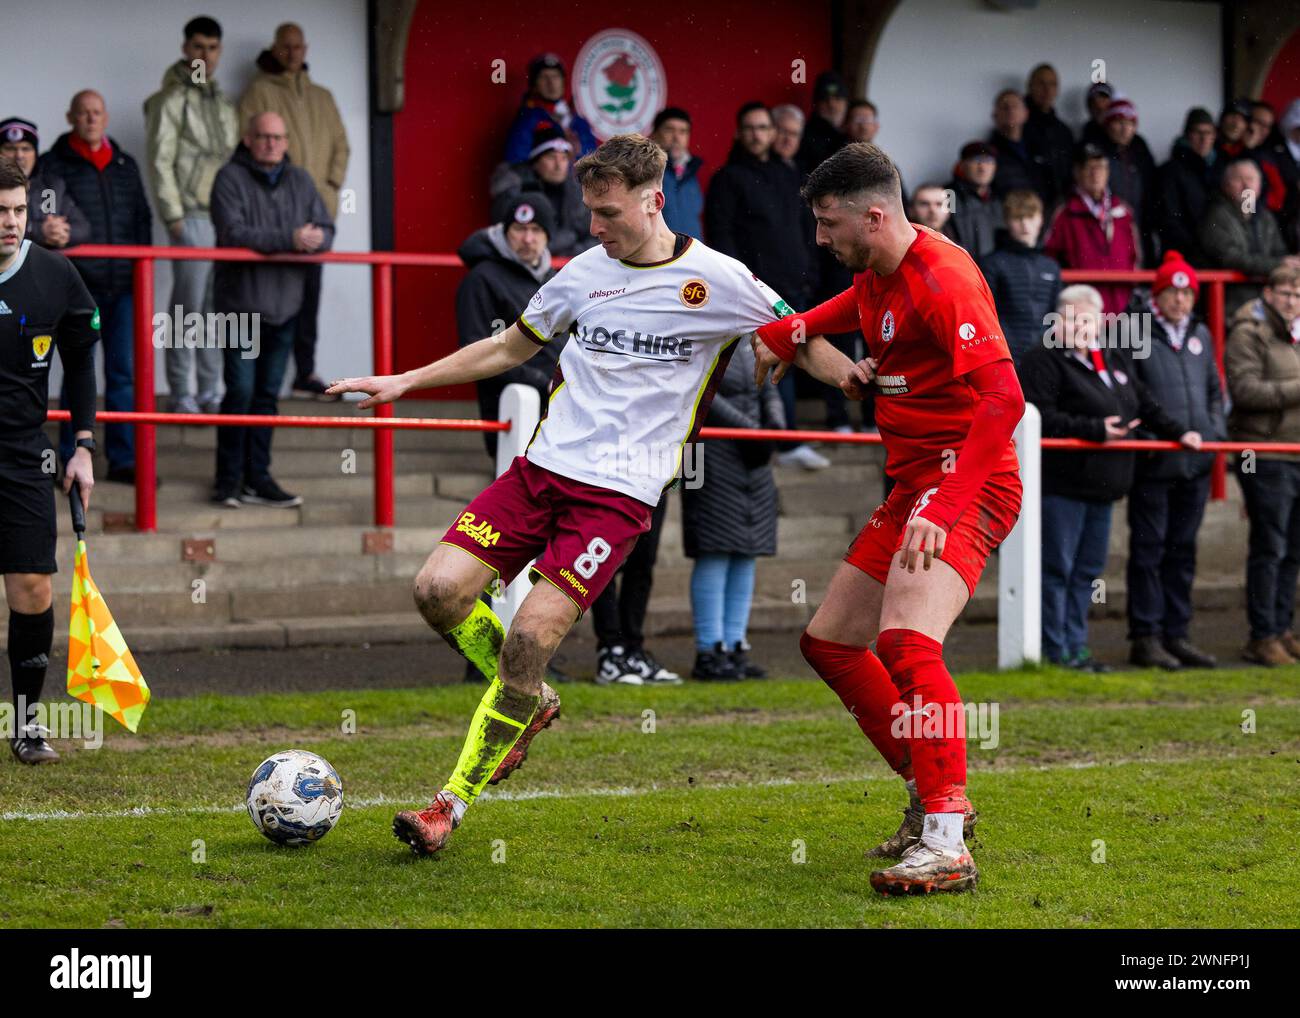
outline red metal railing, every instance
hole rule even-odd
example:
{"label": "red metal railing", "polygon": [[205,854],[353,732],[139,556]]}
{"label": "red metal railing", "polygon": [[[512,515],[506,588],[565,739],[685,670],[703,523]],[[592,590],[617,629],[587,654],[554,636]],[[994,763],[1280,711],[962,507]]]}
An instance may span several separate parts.
{"label": "red metal railing", "polygon": [[[374,523],[381,528],[394,526],[394,477],[393,428],[486,431],[509,430],[503,422],[396,418],[392,405],[376,406],[373,417],[263,417],[252,415],[193,415],[156,413],[152,319],[155,312],[154,264],[157,260],[244,261],[369,265],[372,271],[372,353],[375,375],[393,372],[393,267],[463,268],[463,262],[456,255],[395,252],[326,252],[312,255],[292,254],[267,255],[245,248],[197,248],[132,245],[81,245],[62,252],[71,258],[121,258],[133,260],[135,349],[135,412],[100,412],[98,422],[136,424],[136,530],[153,531],[157,529],[155,428],[158,424],[253,425],[280,427],[368,427],[374,430]],[[1224,337],[1224,284],[1246,281],[1240,273],[1208,270],[1197,273],[1206,290],[1207,319],[1222,380]],[[700,437],[759,439],[792,438],[851,444],[877,444],[878,435],[846,435],[833,432],[790,432],[703,428]],[[1155,279],[1153,271],[1063,270],[1063,282],[1116,283],[1149,283]],[[1246,448],[1230,443],[1207,443],[1205,449],[1217,452],[1211,497],[1222,499],[1226,491],[1223,453]],[[1105,448],[1178,449],[1176,442],[1107,442]],[[1043,448],[1091,448],[1091,443],[1062,439],[1044,439]],[[50,419],[67,420],[67,412],[53,411]]]}

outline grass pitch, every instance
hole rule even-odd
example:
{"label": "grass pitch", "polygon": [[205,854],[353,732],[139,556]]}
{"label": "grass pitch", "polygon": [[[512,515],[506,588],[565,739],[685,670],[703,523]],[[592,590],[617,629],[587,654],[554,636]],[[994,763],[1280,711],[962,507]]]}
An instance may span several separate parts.
{"label": "grass pitch", "polygon": [[[972,848],[982,873],[979,889],[964,895],[885,900],[871,892],[863,851],[896,828],[905,795],[833,695],[819,683],[805,679],[648,690],[565,685],[561,721],[537,738],[525,767],[481,799],[439,857],[417,860],[389,831],[394,811],[427,801],[451,768],[479,690],[468,687],[160,699],[148,708],[139,737],[115,727],[97,752],[65,744],[62,764],[34,770],[0,760],[0,872],[7,874],[0,919],[4,926],[449,926],[1286,927],[1300,911],[1300,887],[1287,873],[1300,809],[1300,699],[1295,669],[1089,675],[1046,670],[957,676],[967,701],[998,705],[997,746],[969,742],[970,794],[982,816]],[[348,805],[337,828],[317,845],[296,849],[276,847],[254,831],[242,803],[252,769],[270,753],[294,746],[320,753],[341,773]]]}

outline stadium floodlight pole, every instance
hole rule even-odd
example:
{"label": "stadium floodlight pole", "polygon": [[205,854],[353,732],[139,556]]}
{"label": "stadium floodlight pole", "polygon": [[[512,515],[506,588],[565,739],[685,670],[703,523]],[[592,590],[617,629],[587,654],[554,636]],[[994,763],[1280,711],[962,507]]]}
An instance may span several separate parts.
{"label": "stadium floodlight pole", "polygon": [[[504,474],[516,458],[524,454],[540,422],[540,395],[532,386],[515,383],[506,386],[501,395],[499,411],[499,419],[510,424],[510,430],[497,433],[496,476]],[[493,608],[504,627],[508,630],[515,614],[531,587],[529,578],[530,562],[504,592],[504,596],[493,595]]]}
{"label": "stadium floodlight pole", "polygon": [[998,550],[998,669],[1014,668],[1041,660],[1041,416],[1034,404],[1026,403],[1023,416],[1013,436],[1020,465],[1022,488],[1021,512],[1017,523]]}

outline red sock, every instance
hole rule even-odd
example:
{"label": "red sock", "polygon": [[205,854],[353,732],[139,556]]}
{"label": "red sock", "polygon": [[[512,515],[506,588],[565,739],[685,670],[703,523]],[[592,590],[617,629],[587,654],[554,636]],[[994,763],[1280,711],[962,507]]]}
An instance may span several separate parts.
{"label": "red sock", "polygon": [[819,639],[804,632],[800,641],[800,648],[805,658],[823,680],[838,696],[855,719],[860,728],[892,768],[906,780],[912,780],[913,774],[907,744],[890,731],[897,716],[898,691],[880,660],[868,647],[856,647]]}
{"label": "red sock", "polygon": [[877,650],[909,712],[939,710],[932,723],[928,717],[913,713],[907,719],[916,723],[904,732],[915,770],[918,792],[927,813],[965,812],[970,808],[965,794],[966,768],[965,719],[959,692],[943,661],[941,643],[913,630],[893,628],[879,633]]}

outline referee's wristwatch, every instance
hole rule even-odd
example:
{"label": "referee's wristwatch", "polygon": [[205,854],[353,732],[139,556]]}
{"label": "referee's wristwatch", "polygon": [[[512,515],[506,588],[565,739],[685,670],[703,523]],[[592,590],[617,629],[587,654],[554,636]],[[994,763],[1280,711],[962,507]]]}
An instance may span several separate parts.
{"label": "referee's wristwatch", "polygon": [[96,443],[94,437],[84,437],[76,440],[75,445],[76,448],[83,448],[93,455],[96,449]]}

